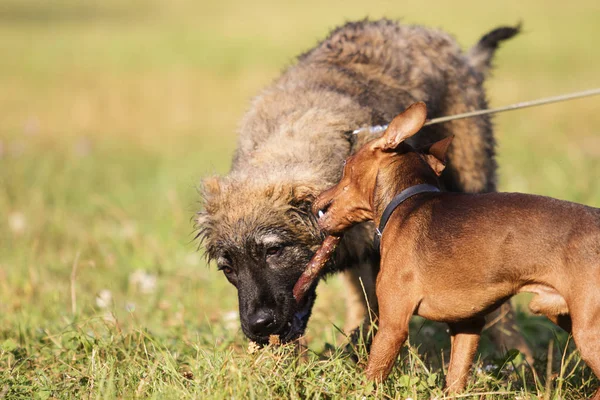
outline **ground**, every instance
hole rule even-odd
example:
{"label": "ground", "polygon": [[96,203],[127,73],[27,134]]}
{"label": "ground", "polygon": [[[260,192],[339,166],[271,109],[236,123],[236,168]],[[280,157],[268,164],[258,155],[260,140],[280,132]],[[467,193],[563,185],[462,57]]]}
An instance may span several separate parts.
{"label": "ground", "polygon": [[[291,347],[272,347],[249,354],[238,320],[236,292],[214,266],[207,266],[193,239],[191,218],[198,207],[196,189],[201,176],[227,171],[235,144],[235,129],[252,95],[278,75],[279,71],[336,25],[350,19],[385,16],[442,28],[453,33],[465,49],[494,26],[523,22],[523,34],[504,45],[497,55],[495,73],[487,84],[491,106],[496,106],[599,86],[597,40],[600,35],[600,4],[596,1],[506,1],[496,10],[490,2],[308,1],[293,3],[276,1],[106,0],[0,0],[0,389],[0,398],[253,398],[424,397],[441,396],[444,332],[415,321],[411,342],[415,346],[404,352],[389,382],[378,388],[364,382],[361,367],[365,353],[358,366],[339,350],[345,342],[337,327],[343,326],[343,302],[338,300],[340,283],[335,277],[322,285],[308,333],[310,348],[307,361],[297,362]],[[543,194],[600,207],[600,99],[593,98],[497,115],[501,190]],[[524,307],[519,317],[527,338],[536,351],[537,378],[511,354],[502,358],[491,354],[486,343],[468,388],[480,398],[583,398],[598,384],[561,333],[544,320],[527,315]],[[416,346],[428,354],[417,358]]]}

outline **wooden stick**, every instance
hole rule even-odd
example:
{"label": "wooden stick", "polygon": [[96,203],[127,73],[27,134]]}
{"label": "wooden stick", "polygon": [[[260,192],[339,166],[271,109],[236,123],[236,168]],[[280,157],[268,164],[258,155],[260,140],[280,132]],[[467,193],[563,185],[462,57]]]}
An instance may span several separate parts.
{"label": "wooden stick", "polygon": [[341,239],[339,236],[327,236],[320,247],[314,255],[308,264],[307,267],[296,283],[293,289],[293,294],[297,304],[301,302],[309,288],[311,287],[313,283],[318,277],[322,269],[330,258]]}

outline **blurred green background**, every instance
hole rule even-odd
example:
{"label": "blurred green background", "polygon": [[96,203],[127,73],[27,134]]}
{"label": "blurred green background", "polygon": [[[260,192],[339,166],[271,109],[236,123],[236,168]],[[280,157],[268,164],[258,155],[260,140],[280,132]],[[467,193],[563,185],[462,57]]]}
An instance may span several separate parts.
{"label": "blurred green background", "polygon": [[[503,46],[497,54],[494,73],[486,84],[492,107],[599,86],[600,2],[594,0],[564,1],[355,1],[325,1],[153,0],[0,0],[0,344],[0,385],[40,391],[40,382],[67,385],[53,370],[68,363],[81,374],[90,366],[90,351],[65,350],[65,332],[151,332],[166,349],[169,340],[226,351],[232,344],[245,345],[237,325],[237,293],[214,268],[207,268],[193,240],[192,217],[199,206],[196,188],[203,175],[227,172],[236,139],[236,127],[252,96],[276,77],[301,52],[311,47],[337,25],[351,19],[384,17],[441,28],[453,34],[466,50],[483,34],[500,25],[523,23],[523,33]],[[600,97],[501,114],[495,118],[502,190],[538,193],[600,207]],[[337,278],[320,287],[320,296],[307,335],[317,349],[337,336],[334,325],[343,326],[343,302],[332,302],[340,293]],[[15,374],[15,349],[23,349],[29,364]],[[127,388],[127,374],[119,378]]]}

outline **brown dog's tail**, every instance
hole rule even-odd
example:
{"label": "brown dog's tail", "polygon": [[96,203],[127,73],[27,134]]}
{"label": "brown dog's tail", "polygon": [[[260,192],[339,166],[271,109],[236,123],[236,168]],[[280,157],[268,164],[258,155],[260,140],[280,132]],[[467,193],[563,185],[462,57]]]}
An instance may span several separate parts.
{"label": "brown dog's tail", "polygon": [[491,67],[492,60],[495,53],[501,42],[502,42],[513,37],[519,33],[521,29],[521,23],[514,27],[499,27],[484,35],[479,41],[468,53],[468,59],[470,64],[478,71],[485,75],[487,75]]}

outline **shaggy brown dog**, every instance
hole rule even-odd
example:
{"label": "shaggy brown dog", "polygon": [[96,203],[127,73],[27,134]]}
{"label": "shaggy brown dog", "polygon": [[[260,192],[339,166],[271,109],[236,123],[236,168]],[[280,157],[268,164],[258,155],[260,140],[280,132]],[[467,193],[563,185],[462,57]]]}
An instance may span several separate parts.
{"label": "shaggy brown dog", "polygon": [[[311,289],[302,304],[296,305],[291,289],[324,237],[309,209],[316,195],[339,180],[344,159],[373,136],[367,133],[353,136],[352,131],[358,128],[387,123],[408,105],[420,100],[426,102],[432,116],[450,115],[487,107],[482,85],[493,55],[500,42],[515,35],[518,28],[499,28],[486,35],[466,55],[448,34],[418,26],[401,25],[388,20],[364,21],[347,24],[333,31],[328,38],[304,54],[271,85],[255,98],[241,123],[238,146],[230,173],[226,177],[205,179],[202,188],[204,210],[198,213],[197,225],[209,257],[217,261],[219,268],[238,291],[241,325],[245,334],[254,341],[265,343],[272,334],[278,334],[284,342],[295,339],[304,332],[315,298],[315,286]],[[487,116],[427,127],[414,139],[414,143],[428,143],[449,135],[457,137],[449,156],[449,165],[442,178],[446,189],[461,192],[486,192],[495,190],[496,174],[492,128]],[[374,294],[374,279],[378,270],[379,255],[372,245],[373,225],[364,223],[348,232],[327,272],[346,270],[352,289],[348,291],[349,317],[348,325],[355,327],[365,317],[367,310],[358,277],[362,278],[371,307],[376,311],[377,303]],[[502,347],[525,349],[521,336],[513,335],[516,340]]]}
{"label": "shaggy brown dog", "polygon": [[[445,166],[445,155],[452,138],[446,138],[418,152],[404,141],[419,131],[426,120],[425,103],[416,103],[394,119],[383,136],[368,143],[347,161],[341,181],[318,197],[313,207],[319,215],[319,226],[330,234],[338,234],[356,224],[368,221],[377,222],[381,236],[381,269],[377,279],[376,292],[379,303],[379,329],[374,339],[366,372],[368,379],[380,381],[388,376],[402,345],[408,337],[408,324],[413,313],[431,320],[448,323],[452,337],[451,356],[445,383],[450,392],[464,390],[485,320],[484,316],[519,291],[537,294],[529,305],[533,312],[543,314],[572,334],[582,357],[600,378],[600,209],[540,196],[510,193],[465,194],[440,192],[438,178]],[[600,389],[593,398],[600,400]]]}

